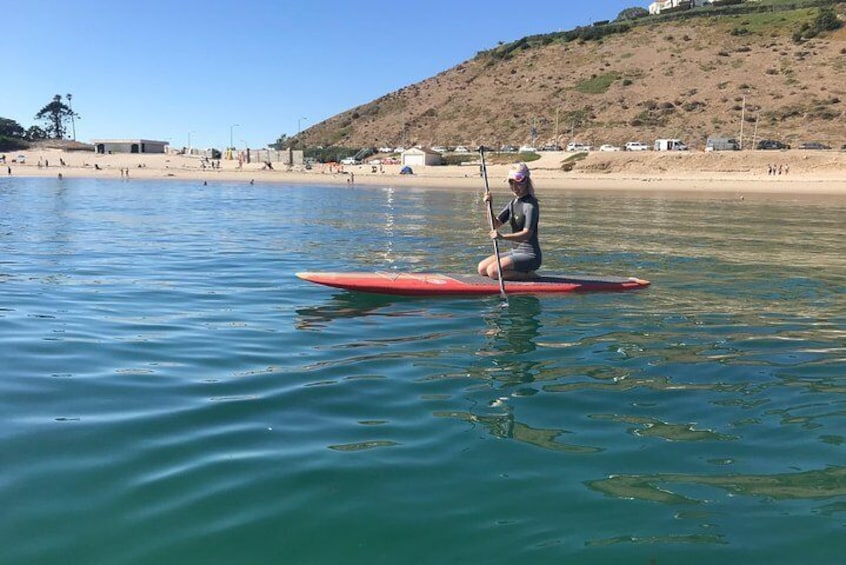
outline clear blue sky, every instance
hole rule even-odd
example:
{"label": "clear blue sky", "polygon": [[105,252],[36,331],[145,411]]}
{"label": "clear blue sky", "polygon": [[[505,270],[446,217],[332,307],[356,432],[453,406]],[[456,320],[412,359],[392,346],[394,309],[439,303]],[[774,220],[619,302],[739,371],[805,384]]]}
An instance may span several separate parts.
{"label": "clear blue sky", "polygon": [[237,146],[263,147],[284,133],[290,135],[313,124],[448,69],[501,42],[510,42],[529,35],[570,29],[596,21],[614,19],[623,8],[648,5],[648,0],[543,0],[528,2],[493,0],[446,2],[359,2],[320,0],[256,0],[247,2],[211,0],[2,0],[0,50],[5,58],[3,83],[0,89],[0,117],[11,118],[26,128],[37,124],[33,116],[57,94],[73,94],[72,107],[82,118],[76,121],[76,138],[84,142],[96,138],[143,138],[169,141],[176,148],[190,144],[195,147],[226,147],[231,136]]}

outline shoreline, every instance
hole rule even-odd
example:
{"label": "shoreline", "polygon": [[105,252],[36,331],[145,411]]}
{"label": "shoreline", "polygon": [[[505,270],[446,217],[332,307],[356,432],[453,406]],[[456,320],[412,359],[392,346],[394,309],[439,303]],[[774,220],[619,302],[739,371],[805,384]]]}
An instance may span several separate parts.
{"label": "shoreline", "polygon": [[[745,154],[710,153],[668,154],[649,151],[646,155],[626,152],[604,154],[592,153],[569,172],[561,170],[561,163],[573,154],[565,153],[543,153],[540,159],[529,163],[537,190],[591,190],[633,192],[665,192],[745,195],[846,196],[846,152],[749,152]],[[342,166],[315,165],[312,170],[275,164],[273,170],[264,170],[261,163],[245,164],[239,169],[237,161],[220,161],[221,169],[203,168],[201,157],[170,154],[121,154],[103,155],[54,149],[32,149],[6,153],[6,162],[0,172],[8,177],[7,167],[11,168],[11,177],[41,177],[131,179],[197,181],[206,183],[223,182],[389,186],[393,188],[460,189],[481,189],[483,185],[478,163],[448,166],[416,167],[413,175],[399,175],[400,165],[385,165],[374,168],[370,165]],[[508,164],[487,164],[490,189],[508,191],[505,180]],[[769,163],[788,162],[781,174],[768,174]],[[11,162],[18,154],[26,157],[26,164]]]}

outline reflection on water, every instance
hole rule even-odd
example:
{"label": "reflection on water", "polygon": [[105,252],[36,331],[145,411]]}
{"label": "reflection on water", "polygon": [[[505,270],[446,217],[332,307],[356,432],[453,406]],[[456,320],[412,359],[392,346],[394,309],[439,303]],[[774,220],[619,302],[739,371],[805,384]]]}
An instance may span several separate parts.
{"label": "reflection on water", "polygon": [[712,475],[665,474],[645,475],[618,475],[605,479],[588,482],[589,487],[609,496],[630,499],[637,499],[668,504],[701,504],[709,501],[673,492],[673,485],[680,489],[687,485],[695,485],[721,488],[735,495],[760,497],[784,500],[793,499],[806,499],[810,500],[827,499],[846,495],[846,467],[838,466],[812,471],[766,475],[730,475],[726,476]]}
{"label": "reflection on water", "polygon": [[[503,389],[534,383],[543,369],[543,364],[530,356],[537,348],[536,342],[542,326],[540,318],[542,312],[540,298],[529,295],[510,296],[506,307],[494,306],[483,311],[482,318],[485,325],[484,336],[485,340],[476,354],[483,358],[479,365],[480,376],[486,379],[494,379]],[[532,394],[536,391],[532,388],[519,389],[515,394]]]}
{"label": "reflection on water", "polygon": [[421,311],[416,308],[403,312],[385,313],[387,307],[399,302],[407,302],[409,306],[415,306],[415,302],[409,299],[384,295],[350,292],[341,292],[333,291],[334,293],[325,304],[314,306],[301,307],[296,310],[298,317],[295,327],[300,330],[313,330],[317,331],[324,328],[334,321],[340,319],[382,315],[387,316],[420,315]]}
{"label": "reflection on water", "polygon": [[563,443],[559,441],[559,437],[569,433],[567,430],[534,428],[526,424],[515,420],[512,409],[506,405],[504,400],[494,405],[504,408],[504,412],[497,414],[477,415],[471,412],[434,412],[435,417],[453,418],[473,424],[481,424],[489,434],[497,438],[514,440],[539,448],[576,454],[591,454],[601,452],[602,448]]}
{"label": "reflection on water", "polygon": [[561,438],[571,433],[567,429],[535,427],[518,419],[514,412],[521,410],[520,399],[530,397],[538,392],[532,385],[541,376],[548,364],[533,359],[531,355],[537,348],[536,341],[542,330],[542,302],[538,297],[529,295],[510,296],[506,307],[491,301],[482,314],[485,341],[476,353],[481,359],[482,363],[476,363],[470,374],[490,382],[499,395],[507,392],[509,396],[500,396],[472,411],[435,411],[434,417],[452,418],[481,426],[493,437],[514,440],[532,446],[554,451],[575,454],[593,454],[603,450],[598,447],[562,442]]}
{"label": "reflection on water", "polygon": [[394,205],[394,189],[389,187],[384,190],[385,199],[384,224],[383,228],[385,239],[385,247],[383,251],[383,256],[386,265],[392,265],[396,261],[394,252],[395,242],[395,231],[396,225]]}
{"label": "reflection on water", "polygon": [[639,427],[630,429],[631,434],[641,437],[655,437],[673,441],[720,441],[735,440],[739,437],[707,430],[696,429],[695,424],[670,424],[653,418],[629,416],[605,415],[592,415],[593,419],[633,424]]}
{"label": "reflection on water", "polygon": [[517,356],[534,351],[537,347],[536,341],[541,329],[541,323],[539,317],[541,313],[541,303],[538,297],[530,295],[516,295],[508,298],[508,305],[498,310],[486,310],[483,314],[483,318],[489,329],[485,332],[486,342],[484,346],[480,351],[480,355],[491,354],[501,357]]}

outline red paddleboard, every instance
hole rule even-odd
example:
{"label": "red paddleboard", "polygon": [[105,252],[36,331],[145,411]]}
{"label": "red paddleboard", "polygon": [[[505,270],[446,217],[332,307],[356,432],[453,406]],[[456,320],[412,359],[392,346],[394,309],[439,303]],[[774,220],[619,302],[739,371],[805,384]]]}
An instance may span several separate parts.
{"label": "red paddleboard", "polygon": [[[487,295],[500,293],[499,281],[478,275],[460,274],[413,273],[381,272],[302,272],[295,275],[299,278],[314,283],[353,291],[384,294],[415,296],[462,295]],[[650,282],[632,277],[568,275],[545,275],[531,281],[504,281],[506,294],[526,294],[559,293],[593,291],[620,291],[646,288]]]}

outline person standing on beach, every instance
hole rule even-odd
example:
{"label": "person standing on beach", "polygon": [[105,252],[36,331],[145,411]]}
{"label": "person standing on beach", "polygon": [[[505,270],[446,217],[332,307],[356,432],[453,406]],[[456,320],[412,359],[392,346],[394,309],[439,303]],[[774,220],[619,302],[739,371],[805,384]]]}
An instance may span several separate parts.
{"label": "person standing on beach", "polygon": [[[530,280],[537,277],[535,272],[542,264],[542,255],[538,235],[539,213],[539,205],[534,193],[534,188],[529,169],[525,163],[516,163],[509,169],[508,182],[514,197],[493,220],[494,229],[489,232],[490,239],[507,240],[513,244],[512,250],[500,255],[503,280]],[[479,263],[477,270],[480,275],[498,279],[497,257],[495,253]],[[511,226],[511,234],[499,233],[498,228],[507,223]],[[488,203],[492,197],[487,191],[483,200]]]}

